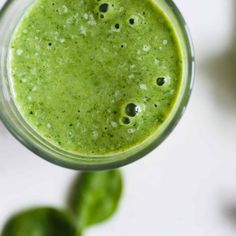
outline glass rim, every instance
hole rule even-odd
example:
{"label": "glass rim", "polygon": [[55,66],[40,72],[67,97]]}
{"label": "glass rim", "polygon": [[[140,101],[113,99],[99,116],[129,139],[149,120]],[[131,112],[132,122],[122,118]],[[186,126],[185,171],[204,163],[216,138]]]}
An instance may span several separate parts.
{"label": "glass rim", "polygon": [[[0,110],[0,119],[13,136],[21,143],[30,150],[37,155],[42,158],[54,164],[64,167],[77,170],[102,170],[116,168],[129,164],[143,157],[152,151],[163,142],[172,131],[175,127],[182,116],[188,103],[193,86],[195,71],[194,51],[191,37],[186,23],[182,15],[175,4],[172,0],[160,0],[165,2],[175,17],[181,32],[182,36],[185,41],[186,58],[187,70],[186,82],[183,93],[182,92],[182,97],[175,112],[172,116],[171,119],[159,136],[145,147],[142,149],[124,158],[112,158],[106,155],[90,157],[90,156],[86,158],[85,154],[81,159],[77,155],[82,156],[78,152],[76,157],[66,156],[68,155],[72,155],[72,153],[58,148],[54,145],[53,150],[51,149],[46,150],[42,147],[40,143],[35,143],[30,142],[23,138],[21,134],[14,128],[10,122],[4,115]],[[8,0],[3,6],[0,11],[0,25],[1,23],[1,18],[5,12],[8,8],[15,0]],[[170,117],[173,112],[174,105],[168,117]],[[56,151],[60,151],[60,153],[56,155]],[[0,87],[1,85],[1,77],[0,79]],[[117,154],[122,155],[122,152]]]}

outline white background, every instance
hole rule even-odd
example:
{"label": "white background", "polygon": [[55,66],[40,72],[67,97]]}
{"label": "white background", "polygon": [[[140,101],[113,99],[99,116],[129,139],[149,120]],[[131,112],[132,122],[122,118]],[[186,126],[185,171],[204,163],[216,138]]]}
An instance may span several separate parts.
{"label": "white background", "polygon": [[[175,0],[177,4],[188,22],[193,38],[196,52],[197,68],[195,87],[187,110],[182,120],[168,139],[156,150],[141,160],[128,166],[123,169],[125,177],[125,190],[121,206],[115,217],[107,223],[87,231],[86,236],[141,236],[145,235],[158,236],[236,236],[236,70],[236,60],[233,55],[236,48],[236,0]],[[77,172],[55,166],[37,157],[16,141],[0,123],[0,227],[12,213],[25,207],[40,205],[50,205],[64,207],[68,189]],[[0,0],[1,5],[5,0]]]}

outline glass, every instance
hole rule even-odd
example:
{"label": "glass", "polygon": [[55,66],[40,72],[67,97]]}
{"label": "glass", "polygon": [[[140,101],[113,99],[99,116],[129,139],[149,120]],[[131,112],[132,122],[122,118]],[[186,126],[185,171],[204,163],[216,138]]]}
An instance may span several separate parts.
{"label": "glass", "polygon": [[181,14],[171,0],[152,0],[157,2],[159,6],[171,21],[174,27],[180,44],[183,57],[183,78],[179,94],[176,103],[167,119],[158,131],[138,146],[121,153],[110,155],[92,156],[88,156],[63,150],[55,146],[42,137],[28,125],[19,112],[14,102],[8,71],[8,50],[10,41],[13,33],[18,23],[27,9],[35,0],[8,0],[0,12],[0,57],[1,61],[0,70],[0,119],[14,136],[24,145],[37,155],[55,164],[65,167],[80,170],[100,170],[120,167],[135,161],[153,150],[169,135],[180,119],[185,110],[192,89],[194,73],[194,55],[189,33],[185,22]]}

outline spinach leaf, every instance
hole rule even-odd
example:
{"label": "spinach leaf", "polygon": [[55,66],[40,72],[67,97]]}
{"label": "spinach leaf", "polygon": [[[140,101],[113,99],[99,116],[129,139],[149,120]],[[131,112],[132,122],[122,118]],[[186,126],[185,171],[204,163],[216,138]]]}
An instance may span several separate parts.
{"label": "spinach leaf", "polygon": [[76,236],[76,229],[75,228],[71,220],[67,214],[62,211],[52,208],[36,208],[30,210],[19,213],[11,218],[6,224],[1,235],[4,236]]}
{"label": "spinach leaf", "polygon": [[118,206],[122,191],[122,178],[120,170],[110,170],[112,171],[94,172],[85,172],[81,174],[73,187],[73,191],[70,200],[70,206],[71,210],[74,214],[77,220],[79,228],[83,230],[89,226],[95,224],[100,223],[106,220],[113,215],[116,210]]}

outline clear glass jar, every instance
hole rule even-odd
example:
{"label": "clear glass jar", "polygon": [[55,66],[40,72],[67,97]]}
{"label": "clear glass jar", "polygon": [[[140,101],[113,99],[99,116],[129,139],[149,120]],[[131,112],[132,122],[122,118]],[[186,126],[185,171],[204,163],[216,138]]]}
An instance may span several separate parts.
{"label": "clear glass jar", "polygon": [[87,156],[76,153],[72,153],[61,149],[55,146],[42,137],[31,128],[23,118],[16,107],[13,96],[8,71],[8,60],[9,46],[12,35],[17,25],[25,12],[35,0],[8,0],[0,12],[0,56],[1,62],[0,73],[0,119],[14,136],[24,145],[37,155],[55,164],[65,167],[80,170],[101,170],[119,167],[130,163],[142,157],[154,149],[169,135],[180,119],[187,105],[193,84],[194,70],[194,55],[189,33],[187,29],[186,24],[180,12],[171,0],[152,0],[157,2],[159,6],[171,21],[174,27],[180,44],[183,57],[183,78],[179,94],[174,107],[166,120],[159,130],[137,147],[128,150],[122,153],[118,153],[113,155],[91,156]]}

